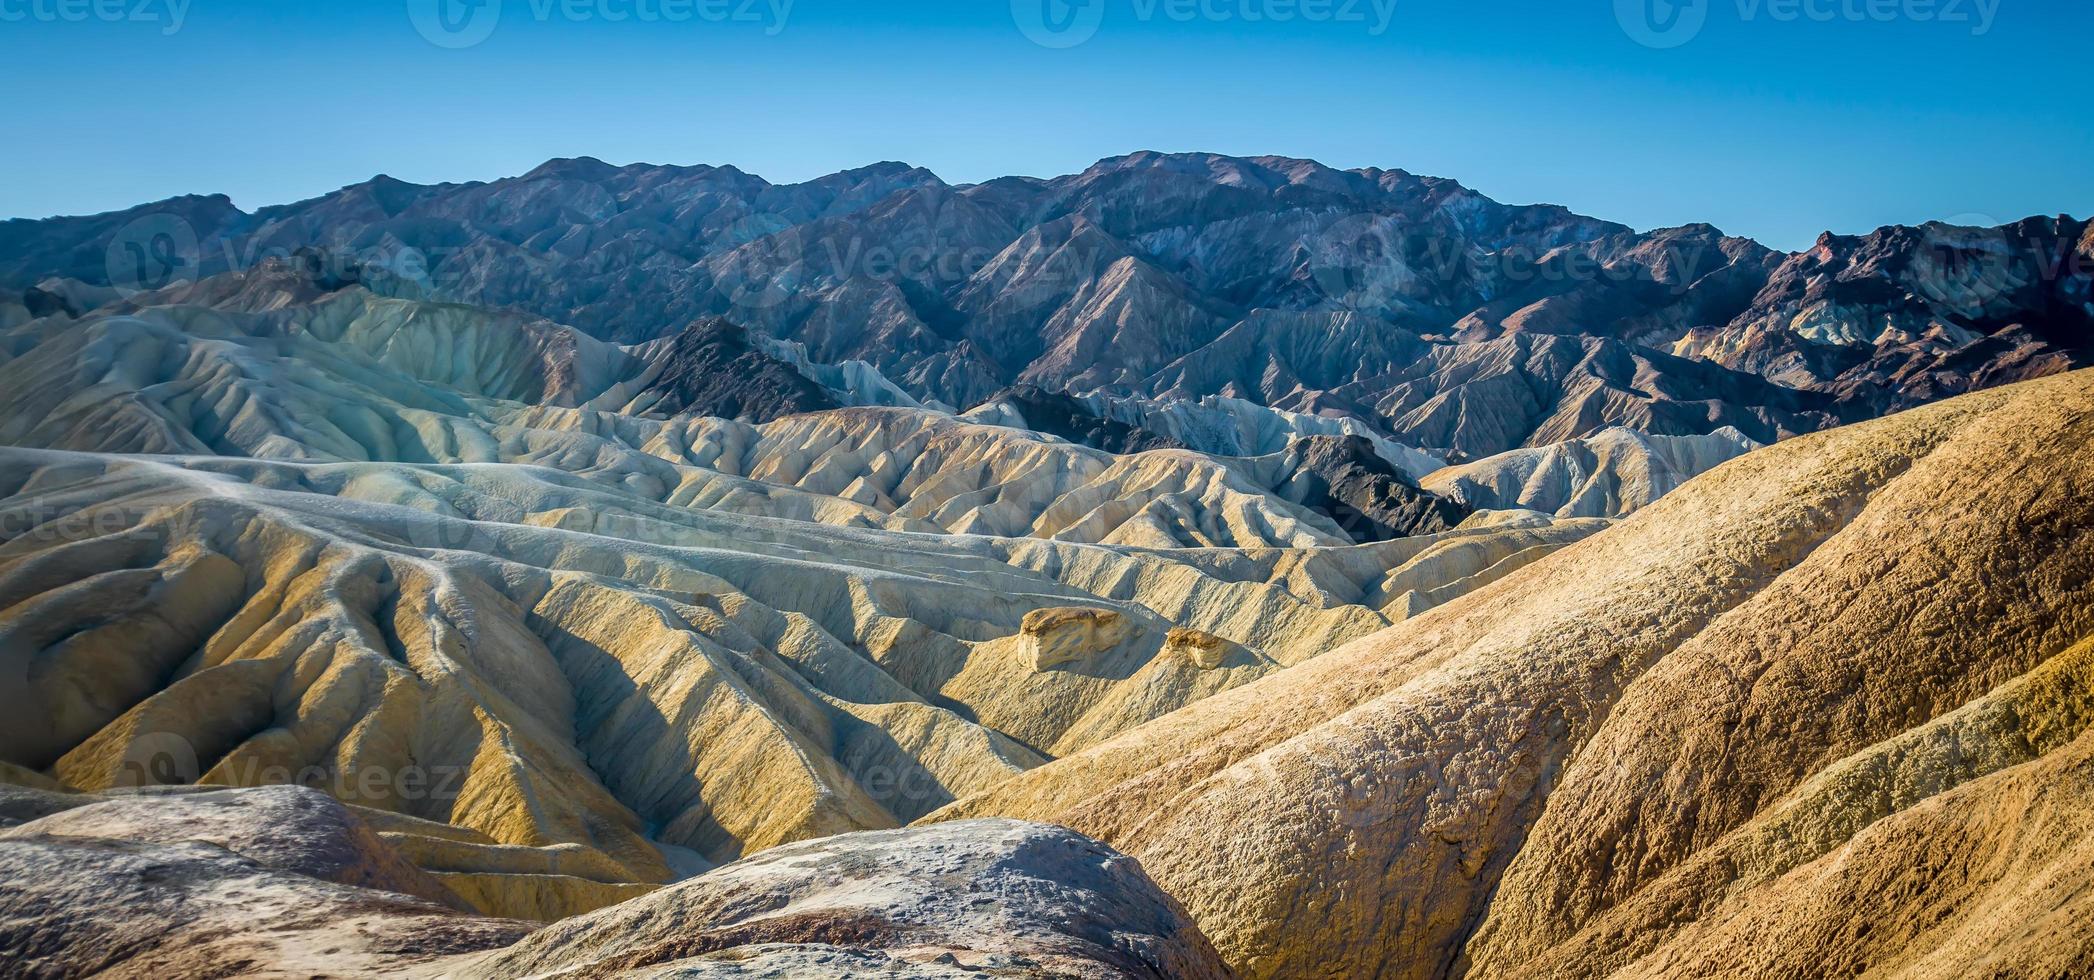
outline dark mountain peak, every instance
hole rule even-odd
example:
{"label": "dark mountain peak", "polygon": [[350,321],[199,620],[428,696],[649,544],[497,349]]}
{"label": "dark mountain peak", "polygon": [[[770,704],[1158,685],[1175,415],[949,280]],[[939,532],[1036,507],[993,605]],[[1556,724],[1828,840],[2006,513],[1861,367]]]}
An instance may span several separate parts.
{"label": "dark mountain peak", "polygon": [[1360,175],[1363,178],[1378,183],[1386,181],[1395,182],[1442,178],[1423,178],[1409,171],[1398,168],[1386,168],[1373,166],[1352,169],[1348,172]]}
{"label": "dark mountain peak", "polygon": [[[1168,160],[1173,154],[1152,150],[1137,150],[1129,153],[1101,158],[1083,173],[1100,172],[1156,166]],[[1189,154],[1179,154],[1178,156],[1192,156]]]}
{"label": "dark mountain peak", "polygon": [[1001,402],[1016,410],[1030,429],[1113,454],[1128,454],[1160,449],[1183,449],[1187,447],[1176,439],[1114,419],[1095,414],[1074,398],[1062,392],[1049,390],[1033,384],[1018,384],[992,396],[987,402]]}
{"label": "dark mountain peak", "polygon": [[1103,159],[1074,177],[1079,178],[1132,171],[1159,171],[1228,183],[1249,184],[1268,189],[1289,183],[1319,180],[1341,179],[1354,176],[1354,172],[1340,171],[1313,160],[1276,155],[1241,157],[1205,151],[1166,152],[1153,150],[1141,150]]}
{"label": "dark mountain peak", "polygon": [[1339,436],[1319,435],[1295,439],[1281,455],[1285,473],[1277,492],[1330,518],[1355,541],[1372,542],[1449,531],[1462,522],[1471,512],[1467,506],[1427,492],[1378,454],[1368,440],[1356,435]]}
{"label": "dark mountain peak", "polygon": [[[594,181],[610,179],[626,169],[612,165],[592,156],[582,156],[570,158],[552,158],[522,176],[520,180],[556,179]],[[650,169],[649,165],[635,163],[634,167],[641,169]]]}
{"label": "dark mountain peak", "polygon": [[1174,152],[1140,150],[1128,154],[1102,159],[1073,178],[1080,180],[1116,174],[1147,171],[1225,181],[1267,170],[1258,160],[1200,151]]}
{"label": "dark mountain peak", "polygon": [[872,164],[840,171],[817,180],[832,181],[859,181],[879,179],[924,178],[942,183],[936,174],[926,168],[899,161],[881,161]]}
{"label": "dark mountain peak", "polygon": [[1712,224],[1704,222],[1691,222],[1677,226],[1654,228],[1644,234],[1653,239],[1664,240],[1689,240],[1715,242],[1730,238],[1722,230]]}
{"label": "dark mountain peak", "polygon": [[813,189],[827,189],[840,192],[855,188],[884,188],[889,190],[922,185],[948,186],[944,180],[928,169],[900,162],[887,161],[836,172],[786,187]]}
{"label": "dark mountain peak", "polygon": [[401,180],[380,173],[363,184],[343,189],[347,191],[359,191],[368,197],[387,216],[397,215],[434,188]]}
{"label": "dark mountain peak", "polygon": [[1821,251],[1828,252],[1836,248],[1841,247],[1842,243],[1855,241],[1854,236],[1845,236],[1837,234],[1830,230],[1821,232],[1810,251]]}
{"label": "dark mountain peak", "polygon": [[834,395],[788,364],[756,348],[745,328],[723,316],[706,316],[690,322],[653,355],[659,367],[654,380],[641,395],[655,397],[645,414],[660,416],[688,414],[747,419],[759,423],[787,415],[841,407]]}
{"label": "dark mountain peak", "polygon": [[[177,196],[127,209],[84,216],[0,221],[0,287],[24,288],[53,276],[106,286],[115,278],[131,277],[146,283],[162,272],[194,273],[182,267],[201,258],[201,246],[247,218],[224,193]],[[156,242],[175,251],[158,259],[148,252],[144,269],[113,267],[110,257],[112,248],[151,248]]]}
{"label": "dark mountain peak", "polygon": [[24,217],[9,219],[2,224],[12,226],[41,226],[60,223],[96,222],[111,219],[125,219],[159,213],[182,215],[199,214],[241,214],[228,195],[221,193],[179,195],[133,207],[77,216],[54,216],[40,219]]}

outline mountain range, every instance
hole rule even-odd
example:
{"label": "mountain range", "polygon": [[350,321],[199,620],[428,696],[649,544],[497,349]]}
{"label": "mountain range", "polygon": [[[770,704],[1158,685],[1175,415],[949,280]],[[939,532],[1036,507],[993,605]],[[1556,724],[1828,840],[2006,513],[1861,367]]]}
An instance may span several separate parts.
{"label": "mountain range", "polygon": [[1642,232],[1551,206],[1504,206],[1449,180],[1276,157],[1133,153],[1065,177],[957,185],[897,163],[781,186],[733,169],[554,160],[516,179],[422,186],[382,177],[308,201],[245,213],[223,197],[185,197],[104,215],[0,223],[0,974],[51,977],[209,975],[1188,978],[1844,975],[2074,977],[2094,972],[2094,496],[2094,228],[2065,215],[1987,227],[1890,227],[1784,254],[1701,225]]}
{"label": "mountain range", "polygon": [[1143,152],[1105,160],[1076,175],[952,186],[925,169],[886,163],[781,186],[729,167],[612,166],[590,158],[553,160],[522,176],[485,183],[416,185],[381,176],[308,201],[243,213],[222,196],[180,198],[105,215],[0,224],[0,287],[29,290],[50,276],[135,289],[209,277],[308,249],[382,293],[532,314],[620,344],[672,337],[696,320],[717,315],[757,334],[799,344],[816,364],[865,361],[917,399],[967,408],[1017,383],[1072,393],[1171,399],[1225,396],[1293,412],[1349,416],[1400,442],[1464,460],[1582,437],[1612,424],[1673,436],[1732,427],[1761,442],[2088,363],[2094,231],[2074,218],[2032,218],[1994,228],[1888,227],[1862,237],[1826,235],[1805,253],[1783,254],[1702,224],[1643,232],[1552,206],[1505,206],[1450,180],[1375,169],[1342,171],[1299,159]]}

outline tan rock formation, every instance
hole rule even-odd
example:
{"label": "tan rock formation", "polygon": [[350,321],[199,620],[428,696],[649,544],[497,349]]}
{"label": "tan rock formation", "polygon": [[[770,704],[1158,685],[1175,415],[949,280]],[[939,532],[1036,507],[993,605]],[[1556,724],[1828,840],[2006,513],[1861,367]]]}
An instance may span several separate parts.
{"label": "tan rock formation", "polygon": [[[989,814],[1061,822],[1137,855],[1241,972],[1253,976],[1785,975],[1829,963],[1842,972],[2071,975],[2084,967],[2087,675],[2094,378],[2068,374],[1771,446],[1665,489],[1729,449],[1607,436],[1463,468],[1503,498],[1446,532],[1350,546],[1327,518],[1274,495],[1252,466],[1175,449],[1121,456],[917,409],[847,409],[747,422],[638,415],[631,350],[544,333],[507,352],[465,311],[426,324],[371,299],[239,315],[170,306],[9,327],[0,439],[59,449],[0,448],[0,774],[4,846],[56,869],[166,861],[176,880],[235,881],[325,910],[338,900],[267,878],[288,868],[533,920],[617,921],[624,934],[579,931],[528,953],[585,972],[647,967],[789,975],[819,961],[932,976],[1024,964],[1030,926],[969,920],[881,877],[833,893],[778,872],[873,865],[941,878],[888,852],[985,855],[1019,838],[935,843],[946,819]],[[343,861],[286,833],[280,853],[255,842],[303,796],[175,795],[163,820],[136,787],[190,782],[216,787],[302,782],[348,803],[365,831]],[[1167,915],[1134,939],[1046,937],[1043,946],[1146,975],[1102,949],[1184,950]],[[317,971],[423,969],[360,945],[335,954],[292,944],[262,958]],[[637,916],[701,923],[702,940],[629,943]],[[262,870],[141,848],[200,838],[260,861]],[[719,894],[774,890],[790,914],[753,923]],[[934,836],[836,837],[923,821]]]}
{"label": "tan rock formation", "polygon": [[549,466],[672,505],[855,526],[1172,547],[1338,545],[1350,540],[1327,518],[1267,493],[1214,459],[1194,453],[1152,453],[1118,457],[1029,432],[971,423],[922,409],[850,409],[786,417],[764,425],[691,415],[648,417],[633,399],[662,369],[649,345],[621,349],[544,321],[453,306],[389,300],[353,288],[321,297],[285,297],[286,307],[254,315],[181,304],[35,321],[12,329],[0,347],[16,353],[0,360],[0,444],[97,452],[228,455],[320,461],[509,462]]}
{"label": "tan rock formation", "polygon": [[[930,818],[998,814],[1062,822],[1131,852],[1190,910],[1232,965],[1252,976],[1495,976],[1633,968],[1655,975],[1784,974],[1780,964],[1844,963],[1946,976],[1960,965],[2026,964],[2067,976],[2094,936],[2042,926],[2082,912],[2084,891],[2061,885],[2078,842],[2072,770],[2077,694],[2052,695],[2037,736],[1988,735],[1987,762],[1941,755],[1972,737],[1925,730],[2094,634],[2094,500],[2079,491],[2094,473],[2094,376],[2085,372],[2011,387],[1777,445],[1716,468],[1608,531],[1389,630],[1193,706],[1006,782]],[[2030,755],[2036,760],[1989,776],[2001,794],[1954,786]],[[1844,927],[1881,921],[1890,936],[1857,943]],[[1881,886],[1916,874],[1940,884],[1939,893]],[[1917,742],[1842,764],[1900,736]],[[1998,944],[1976,951],[1950,937],[1979,937]]]}
{"label": "tan rock formation", "polygon": [[1084,662],[1094,656],[1108,651],[1127,638],[1131,630],[1125,617],[1111,610],[1077,607],[1059,607],[1034,610],[1026,614],[1019,629],[1036,670],[1043,671],[1067,664]]}
{"label": "tan rock formation", "polygon": [[[1515,969],[1566,976],[1664,976],[1764,972],[1851,974],[1874,968],[1909,977],[2075,976],[2094,963],[2082,926],[2090,912],[2087,851],[2094,834],[2094,741],[2085,734],[2094,714],[2087,674],[2094,662],[2094,642],[2082,641],[2037,669],[1950,713],[1831,764],[1745,824],[1691,855],[1564,940],[1544,946],[1513,942],[1497,922],[1472,951],[1479,960],[1532,956]],[[1510,968],[1481,964],[1486,973]]]}
{"label": "tan rock formation", "polygon": [[1184,656],[1203,671],[1219,668],[1232,651],[1232,645],[1225,639],[1210,633],[1185,627],[1175,627],[1166,636],[1166,649]]}
{"label": "tan rock formation", "polygon": [[[580,875],[535,865],[526,873],[576,880],[570,905],[528,899],[509,915],[588,905],[609,885],[669,881],[663,847],[697,852],[699,865],[808,836],[899,824],[1023,770],[1387,625],[1383,578],[1431,587],[1482,570],[1432,557],[1439,550],[1535,546],[1535,532],[1468,532],[1360,546],[1179,549],[1178,541],[1325,540],[1273,529],[1299,523],[1215,462],[1188,452],[1120,458],[908,409],[798,415],[761,427],[714,419],[652,420],[499,403],[357,362],[385,350],[384,366],[450,377],[468,364],[424,365],[406,354],[417,321],[394,319],[378,331],[164,309],[61,326],[39,320],[35,345],[0,371],[49,373],[10,406],[75,423],[8,431],[13,438],[132,450],[203,445],[262,455],[424,455],[542,465],[322,463],[6,451],[6,543],[0,546],[0,662],[31,673],[1,693],[0,757],[88,791],[138,783],[314,783],[354,803],[484,835],[429,867],[446,875],[516,874],[487,848],[586,849]],[[1108,511],[1153,490],[1186,522],[1151,548],[1085,543],[1044,515]],[[1028,613],[1075,604],[1120,617],[1116,627],[1075,641],[1084,658],[1043,669],[1023,626]],[[312,412],[390,403],[417,426],[415,453],[402,452],[404,433]],[[1209,666],[1166,650],[1172,627],[1201,630],[1241,650]],[[898,521],[911,528],[1001,530],[1021,537],[897,534],[873,527]],[[539,392],[543,385],[478,376],[472,391]],[[105,427],[110,404],[146,412],[152,425]],[[218,387],[238,411],[167,396]],[[1591,531],[1567,526],[1545,535],[1559,545]],[[1105,537],[1128,523],[1085,517]]]}
{"label": "tan rock formation", "polygon": [[[895,535],[676,508],[541,469],[127,458],[8,450],[7,526],[22,529],[0,549],[0,662],[23,673],[0,693],[4,758],[84,790],[193,780],[222,785],[306,781],[360,805],[477,831],[476,846],[583,847],[605,860],[576,877],[605,884],[670,880],[661,847],[691,849],[713,863],[790,840],[904,822],[1031,766],[1241,683],[1387,622],[1371,609],[1338,600],[1324,585],[1357,597],[1388,549],[1341,555],[1290,551],[1210,573],[1189,556],[1052,542]],[[1078,641],[1090,659],[1043,671],[1024,649],[1026,615],[1077,601],[1118,618]],[[1245,653],[1210,671],[1163,650],[1179,621],[1240,644]],[[430,866],[445,873],[507,873],[478,852]],[[1330,568],[1312,588],[1280,559]]]}

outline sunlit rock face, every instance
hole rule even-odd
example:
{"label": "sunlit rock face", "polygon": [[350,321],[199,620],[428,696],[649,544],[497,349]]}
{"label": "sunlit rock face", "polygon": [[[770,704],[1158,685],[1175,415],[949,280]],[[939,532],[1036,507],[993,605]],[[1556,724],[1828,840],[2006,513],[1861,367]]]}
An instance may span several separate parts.
{"label": "sunlit rock face", "polygon": [[1188,910],[1232,966],[1250,976],[1689,976],[1868,971],[1921,963],[1929,976],[2000,970],[2064,976],[2093,954],[2083,888],[2089,780],[2086,696],[2074,687],[2094,632],[2094,504],[2074,487],[2094,476],[2094,373],[2076,371],[1775,445],[1717,467],[1613,527],[1387,630],[1123,733],[954,804],[928,819],[994,814],[1064,823],[1134,855]]}

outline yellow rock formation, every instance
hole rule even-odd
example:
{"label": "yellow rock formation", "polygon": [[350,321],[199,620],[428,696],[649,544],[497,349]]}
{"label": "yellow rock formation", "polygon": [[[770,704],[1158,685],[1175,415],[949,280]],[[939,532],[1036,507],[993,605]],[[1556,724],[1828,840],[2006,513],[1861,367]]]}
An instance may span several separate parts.
{"label": "yellow rock formation", "polygon": [[2084,878],[2085,693],[2076,680],[2094,610],[2094,373],[2083,372],[1969,396],[1882,420],[1784,442],[1714,469],[1613,528],[1388,630],[1108,739],[955,804],[928,819],[994,814],[1060,822],[1126,849],[1187,906],[1233,966],[1249,976],[1795,975],[1832,964],[1946,976],[2014,967],[2062,977],[2089,954],[2084,923],[2094,910]]}

